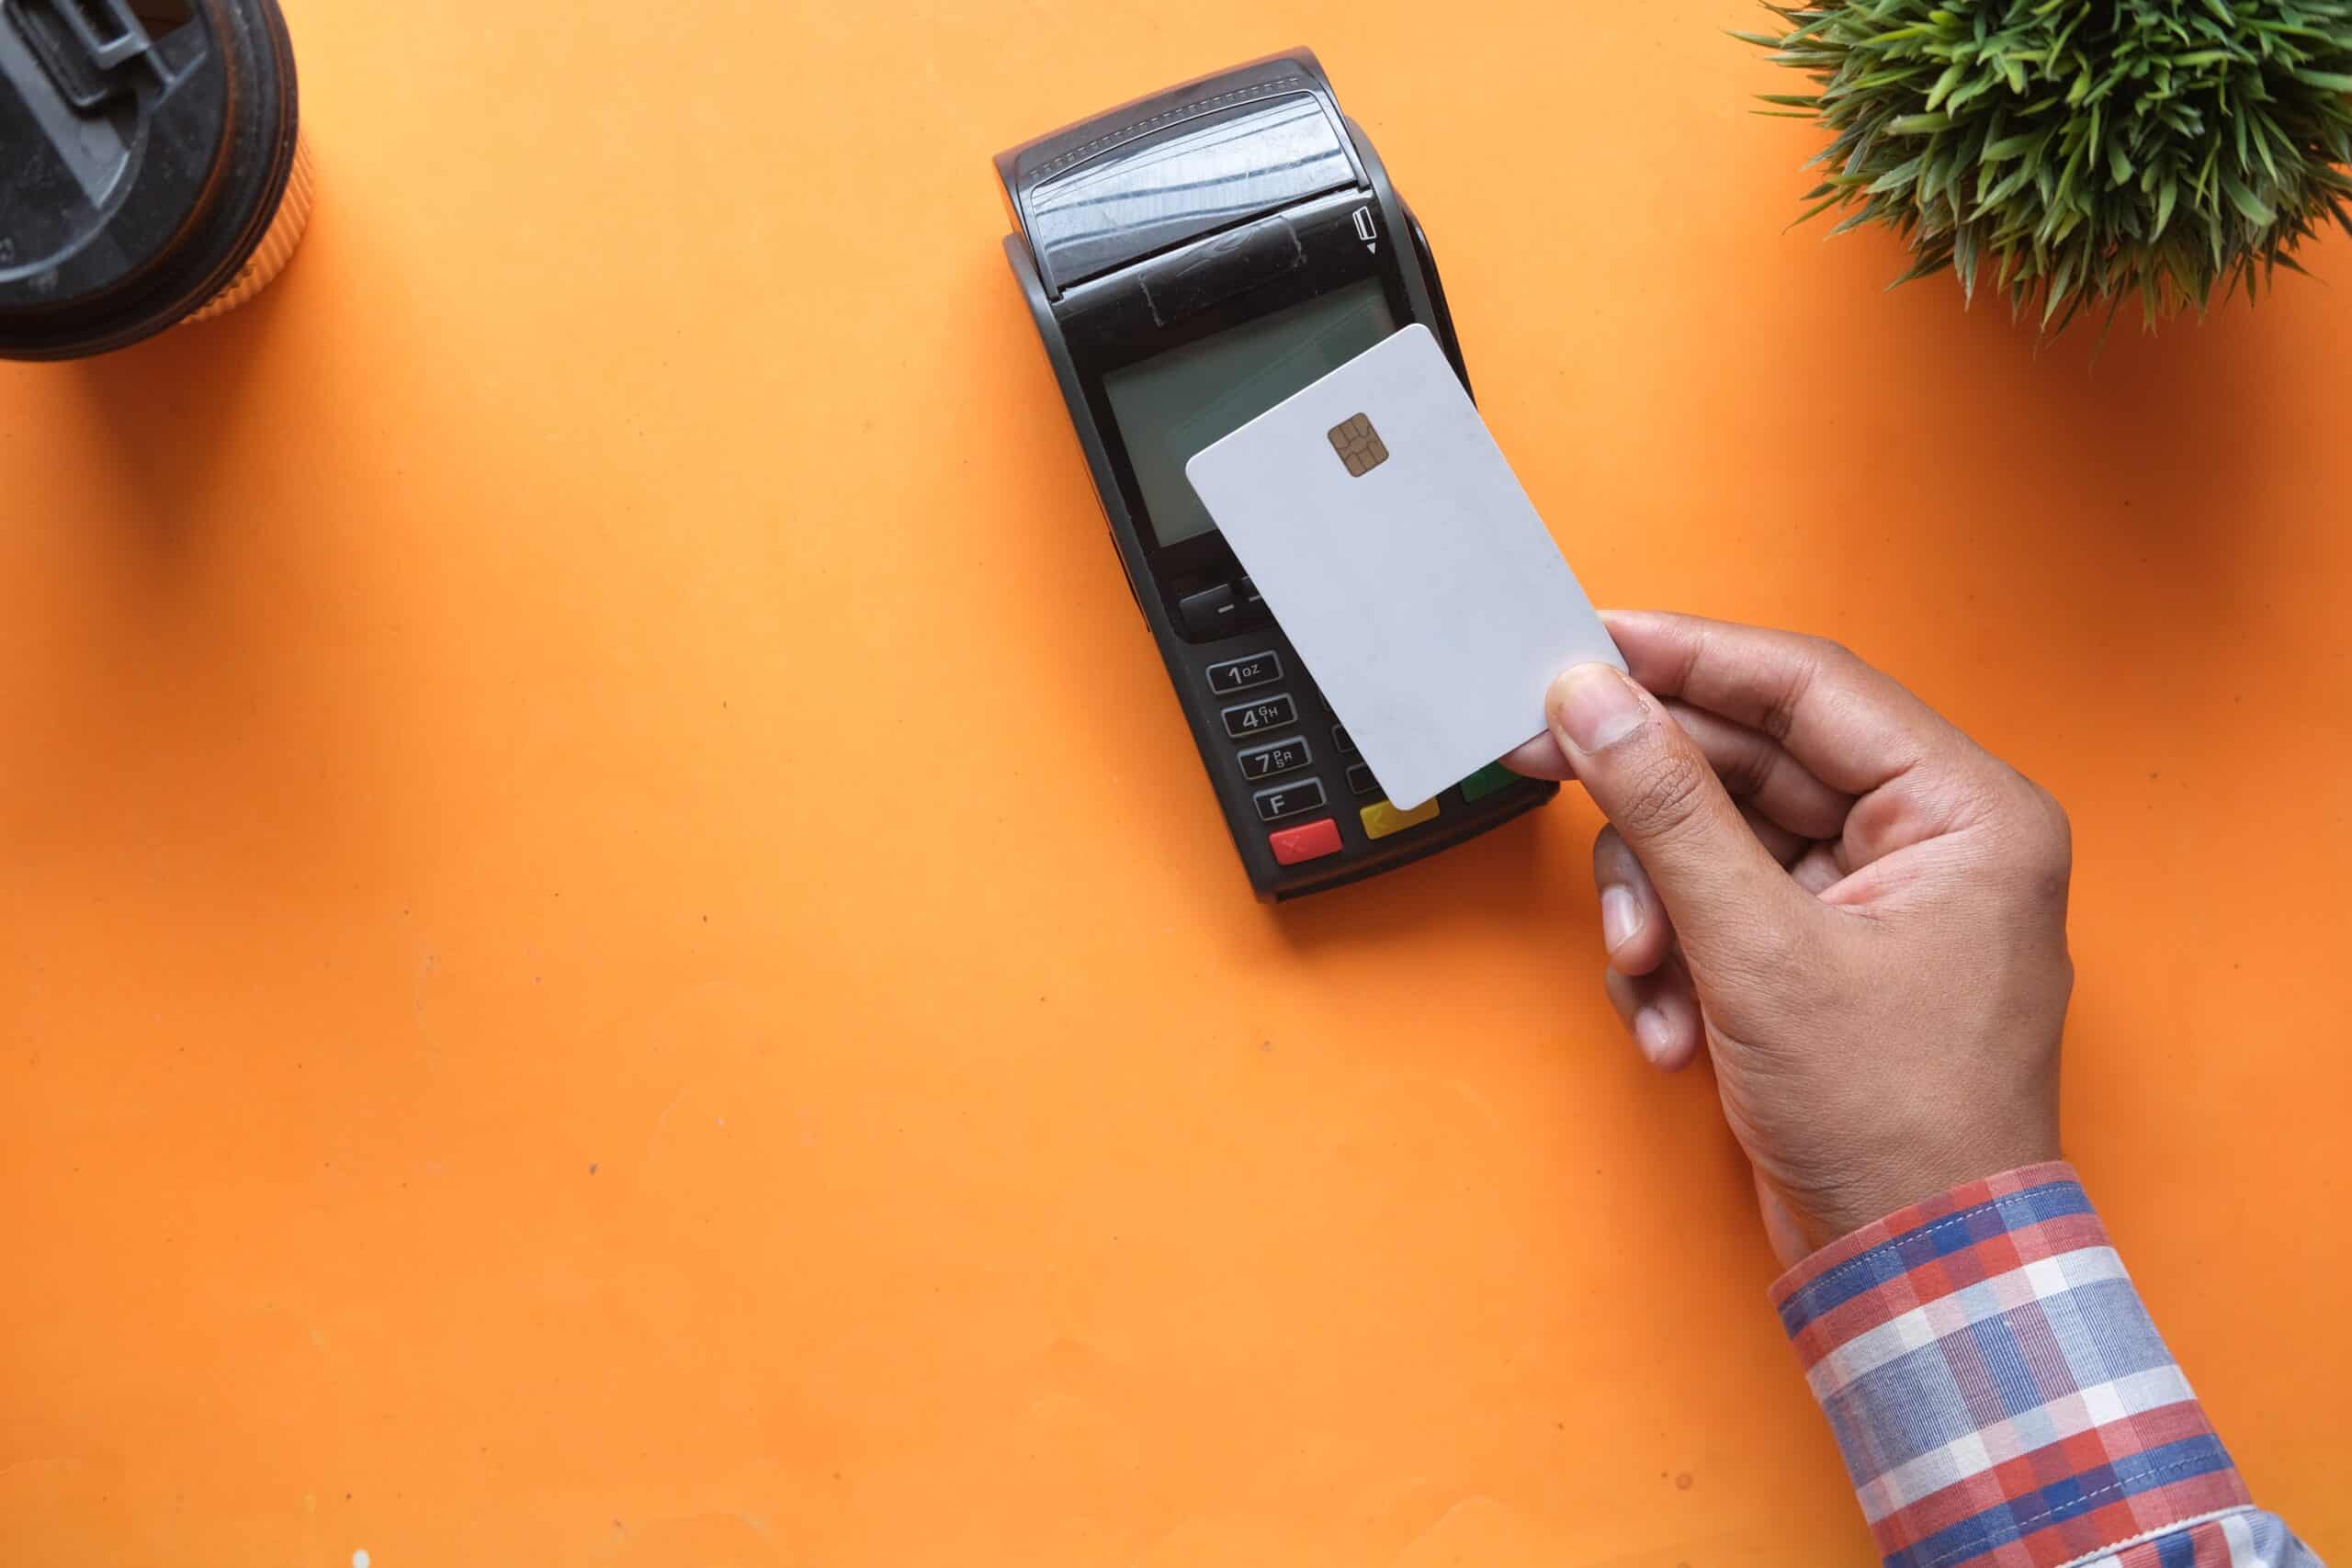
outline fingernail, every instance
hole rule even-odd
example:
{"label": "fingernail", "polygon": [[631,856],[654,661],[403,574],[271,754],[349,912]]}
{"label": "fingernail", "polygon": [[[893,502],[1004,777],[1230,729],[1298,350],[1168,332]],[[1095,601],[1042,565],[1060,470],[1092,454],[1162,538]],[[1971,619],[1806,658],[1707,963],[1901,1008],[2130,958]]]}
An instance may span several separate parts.
{"label": "fingernail", "polygon": [[1551,696],[1553,722],[1575,749],[1587,753],[1601,750],[1631,735],[1647,721],[1648,713],[1634,687],[1612,667],[1596,662],[1574,666],[1555,682]]}
{"label": "fingernail", "polygon": [[1600,896],[1601,920],[1605,947],[1612,954],[1633,939],[1642,928],[1643,917],[1639,902],[1630,889],[1621,885],[1611,885],[1602,890]]}
{"label": "fingernail", "polygon": [[1634,1021],[1634,1032],[1638,1045],[1645,1058],[1654,1064],[1661,1059],[1669,1047],[1670,1026],[1665,1013],[1656,1006],[1645,1006],[1638,1010]]}

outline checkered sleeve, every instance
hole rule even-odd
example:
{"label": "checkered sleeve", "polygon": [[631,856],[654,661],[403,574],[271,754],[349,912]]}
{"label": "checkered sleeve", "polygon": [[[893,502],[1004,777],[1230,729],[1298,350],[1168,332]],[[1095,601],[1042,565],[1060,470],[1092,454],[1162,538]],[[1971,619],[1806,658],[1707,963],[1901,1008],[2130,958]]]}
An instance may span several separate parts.
{"label": "checkered sleeve", "polygon": [[2149,1318],[2071,1167],[2054,1162],[2005,1172],[1897,1213],[1816,1253],[1776,1283],[1771,1296],[1833,1428],[1887,1568],[2319,1568],[2319,1560],[2272,1517],[2255,1511],[2235,1468]]}

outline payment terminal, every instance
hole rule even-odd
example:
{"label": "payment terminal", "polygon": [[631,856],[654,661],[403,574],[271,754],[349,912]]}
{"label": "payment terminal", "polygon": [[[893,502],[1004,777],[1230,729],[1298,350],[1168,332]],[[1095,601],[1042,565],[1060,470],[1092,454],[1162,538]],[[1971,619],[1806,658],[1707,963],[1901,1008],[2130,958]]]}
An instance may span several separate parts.
{"label": "payment terminal", "polygon": [[1019,146],[996,159],[1016,231],[1004,243],[1080,436],[1129,585],[1157,643],[1251,883],[1261,898],[1284,899],[1356,881],[1460,842],[1550,799],[1557,788],[1490,765],[1409,811],[1390,804],[1184,477],[1192,456],[1411,321],[1427,324],[1468,387],[1457,337],[1425,239],[1362,131],[1342,115],[1317,57],[1301,49],[1188,83]]}

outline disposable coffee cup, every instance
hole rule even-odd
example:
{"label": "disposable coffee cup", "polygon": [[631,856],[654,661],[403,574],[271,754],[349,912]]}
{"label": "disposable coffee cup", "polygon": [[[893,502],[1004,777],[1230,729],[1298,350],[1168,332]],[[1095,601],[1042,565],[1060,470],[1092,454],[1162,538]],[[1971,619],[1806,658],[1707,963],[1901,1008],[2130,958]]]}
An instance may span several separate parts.
{"label": "disposable coffee cup", "polygon": [[98,354],[237,308],[265,288],[291,256],[309,217],[313,188],[309,157],[300,131],[295,62],[277,0],[0,0],[0,358],[56,359]]}

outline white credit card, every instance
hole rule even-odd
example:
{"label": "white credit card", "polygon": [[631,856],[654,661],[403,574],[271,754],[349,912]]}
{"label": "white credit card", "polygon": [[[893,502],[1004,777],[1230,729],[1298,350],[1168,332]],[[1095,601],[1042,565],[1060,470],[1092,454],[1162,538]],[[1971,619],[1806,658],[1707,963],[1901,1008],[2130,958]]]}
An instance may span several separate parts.
{"label": "white credit card", "polygon": [[1592,606],[1428,328],[1409,325],[1192,457],[1186,474],[1392,802],[1408,810],[1545,729],[1545,692],[1560,671],[1584,661],[1625,665]]}

